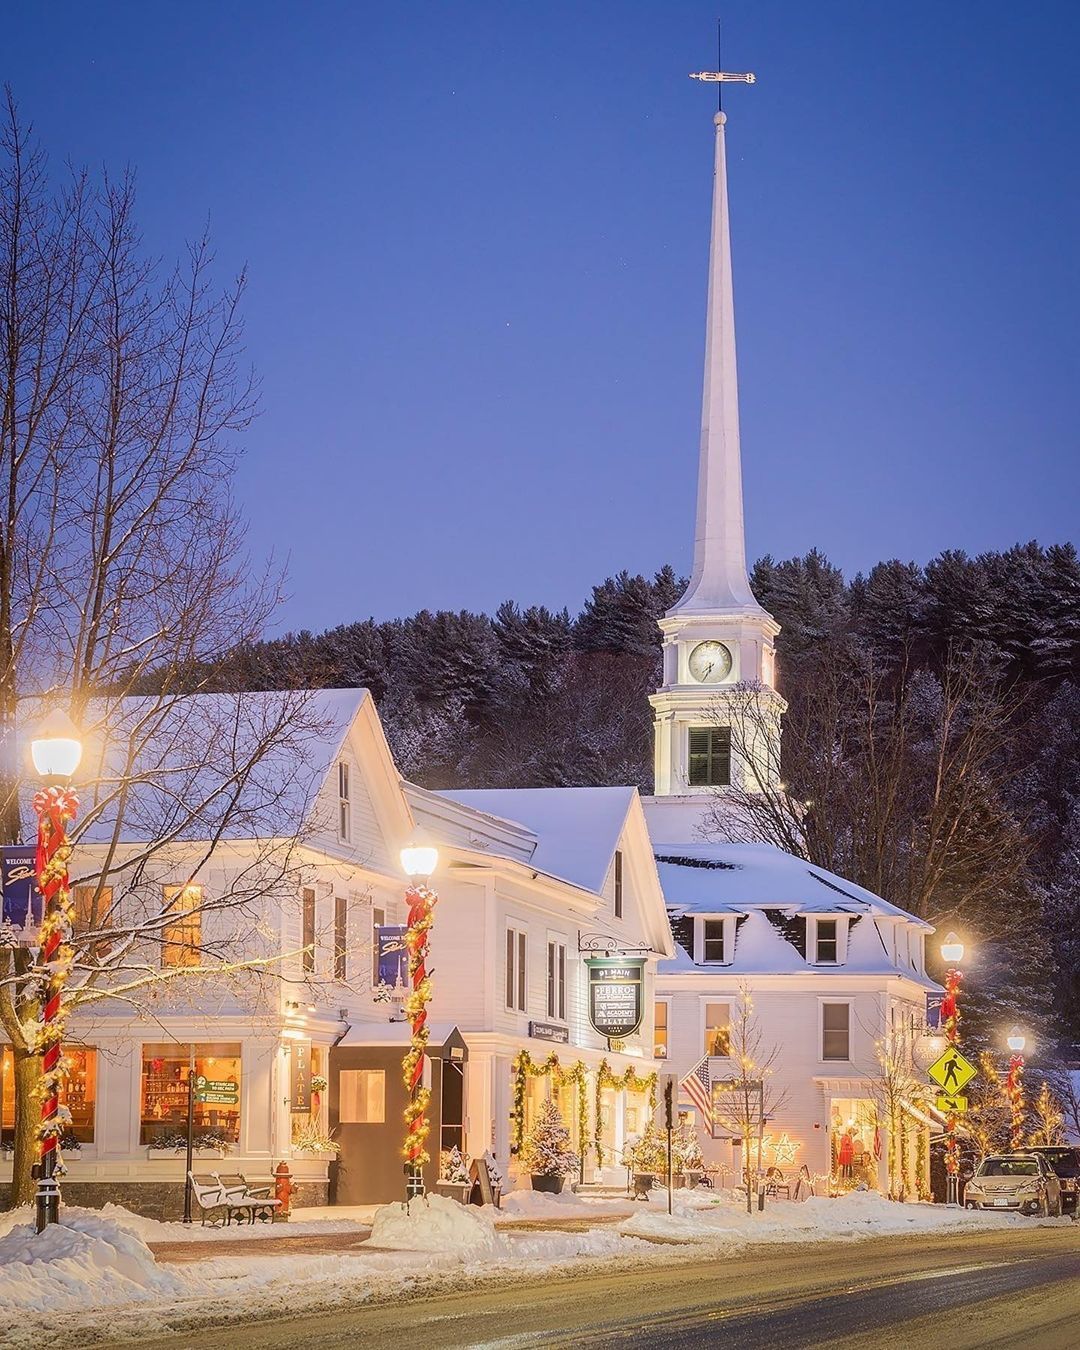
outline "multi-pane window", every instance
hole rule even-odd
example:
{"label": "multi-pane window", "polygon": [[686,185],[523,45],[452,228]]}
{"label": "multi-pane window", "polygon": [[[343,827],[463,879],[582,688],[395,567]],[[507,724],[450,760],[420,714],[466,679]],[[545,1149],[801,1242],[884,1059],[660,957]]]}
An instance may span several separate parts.
{"label": "multi-pane window", "polygon": [[822,1003],[822,1059],[826,1061],[850,1061],[850,1005],[846,1003]]}
{"label": "multi-pane window", "polygon": [[621,850],[616,850],[614,857],[614,917],[621,919],[623,915],[623,856]]}
{"label": "multi-pane window", "polygon": [[385,909],[373,907],[371,912],[372,918],[372,986],[378,985],[380,981],[378,930],[386,924]]}
{"label": "multi-pane window", "polygon": [[526,1011],[526,936],[524,932],[508,927],[506,931],[506,984],[505,995],[507,1008],[516,1011]]}
{"label": "multi-pane window", "polygon": [[348,921],[348,902],[345,894],[335,894],[334,901],[334,979],[345,980],[347,976]]}
{"label": "multi-pane window", "polygon": [[344,842],[349,842],[351,837],[350,777],[348,763],[341,760],[338,764],[339,829],[339,839]]}
{"label": "multi-pane window", "polygon": [[304,887],[302,891],[302,970],[306,973],[315,972],[316,916],[316,893],[314,887]]}
{"label": "multi-pane window", "polygon": [[838,925],[836,919],[818,919],[816,925],[816,962],[836,964],[838,957]]}
{"label": "multi-pane window", "polygon": [[703,961],[707,963],[721,963],[725,961],[724,921],[720,919],[704,919],[703,924],[702,944],[703,948]]}
{"label": "multi-pane window", "polygon": [[654,1058],[666,1058],[668,1054],[668,1039],[669,1003],[665,1001],[657,1001],[654,1006]]}
{"label": "multi-pane window", "polygon": [[168,917],[162,929],[162,965],[167,967],[196,966],[200,960],[202,886],[188,884],[183,886],[164,886],[163,891],[166,913]]}
{"label": "multi-pane window", "polygon": [[547,982],[547,1016],[559,1020],[565,1020],[566,1014],[566,945],[558,942],[548,942]]}
{"label": "multi-pane window", "polygon": [[[112,921],[113,890],[111,886],[86,885],[73,887],[74,913],[74,930],[76,934],[84,934],[106,926]],[[92,951],[95,956],[103,956],[109,951],[110,945],[108,939],[92,943]]]}
{"label": "multi-pane window", "polygon": [[730,1005],[726,1003],[706,1003],[705,1008],[704,1054],[716,1057],[727,1057],[730,1052]]}
{"label": "multi-pane window", "polygon": [[690,786],[728,786],[731,781],[731,727],[693,727],[689,729],[688,779]]}

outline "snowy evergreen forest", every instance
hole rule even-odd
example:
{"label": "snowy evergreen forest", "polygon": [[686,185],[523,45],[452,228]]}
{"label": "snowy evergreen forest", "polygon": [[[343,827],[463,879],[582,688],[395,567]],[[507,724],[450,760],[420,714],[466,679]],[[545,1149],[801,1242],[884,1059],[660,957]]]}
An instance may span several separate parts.
{"label": "snowy evergreen forest", "polygon": [[[775,839],[944,927],[969,931],[980,945],[968,974],[975,1020],[988,1038],[1008,1016],[1063,1044],[1080,1039],[1080,561],[1073,546],[1029,544],[975,557],[947,551],[924,567],[890,560],[849,581],[819,552],[781,562],[765,556],[753,570],[754,594],[782,625],[778,648],[781,690],[787,699],[783,773],[789,796],[807,804],[795,839],[778,826]],[[598,584],[578,615],[505,601],[493,615],[428,611],[386,622],[361,620],[318,634],[302,632],[245,648],[204,680],[254,690],[310,683],[371,689],[402,773],[428,787],[632,784],[651,790],[651,711],[647,700],[660,678],[658,618],[676,601],[684,583],[666,566],[650,578],[621,573]]]}

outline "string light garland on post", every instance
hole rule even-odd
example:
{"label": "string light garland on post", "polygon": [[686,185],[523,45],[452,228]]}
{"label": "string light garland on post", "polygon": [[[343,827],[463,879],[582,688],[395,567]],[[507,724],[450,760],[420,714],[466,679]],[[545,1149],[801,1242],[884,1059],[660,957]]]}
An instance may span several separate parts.
{"label": "string light garland on post", "polygon": [[30,743],[33,766],[46,785],[33,796],[32,804],[37,820],[35,869],[43,903],[38,971],[42,984],[38,1048],[42,1057],[42,1098],[39,1159],[35,1203],[36,1228],[39,1233],[59,1219],[59,1189],[57,1179],[64,1171],[59,1154],[59,1141],[69,1117],[58,1101],[64,1066],[62,1056],[62,995],[73,958],[70,942],[74,916],[67,864],[70,852],[66,831],[76,818],[79,803],[68,784],[81,758],[82,748],[75,726],[63,712],[52,712],[42,723]]}
{"label": "string light garland on post", "polygon": [[1024,1119],[1024,1100],[1022,1080],[1026,1039],[1020,1028],[1013,1026],[1005,1042],[1012,1053],[1006,1083],[1006,1095],[1009,1103],[1011,1116],[1010,1127],[1010,1145],[1012,1149],[1020,1149],[1023,1145]]}
{"label": "string light garland on post", "polygon": [[406,1133],[403,1155],[405,1163],[407,1201],[424,1194],[423,1167],[431,1159],[425,1145],[431,1128],[427,1113],[430,1102],[430,1090],[424,1082],[429,1036],[427,1009],[432,990],[431,975],[427,967],[430,933],[437,893],[427,884],[438,863],[438,849],[418,830],[401,850],[401,864],[410,881],[406,897],[408,916],[405,938],[410,985],[404,1008],[411,1025],[410,1047],[402,1062],[403,1079],[410,1096],[404,1115]]}
{"label": "string light garland on post", "polygon": [[[959,1020],[958,998],[963,974],[958,967],[964,956],[964,945],[955,933],[950,932],[941,947],[941,956],[948,965],[945,983],[945,993],[941,1007],[941,1015],[945,1037],[950,1046],[955,1047],[959,1042]],[[946,1158],[947,1205],[959,1205],[959,1172],[960,1168],[957,1135],[958,1116],[954,1108],[949,1110],[946,1123]]]}

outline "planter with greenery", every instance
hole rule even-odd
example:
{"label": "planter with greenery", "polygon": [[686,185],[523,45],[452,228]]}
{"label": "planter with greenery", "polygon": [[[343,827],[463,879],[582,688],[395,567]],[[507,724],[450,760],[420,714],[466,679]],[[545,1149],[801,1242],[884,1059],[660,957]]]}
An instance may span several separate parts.
{"label": "planter with greenery", "polygon": [[570,1136],[555,1101],[549,1098],[543,1103],[535,1123],[524,1140],[520,1155],[520,1162],[531,1174],[532,1188],[537,1191],[560,1194],[566,1177],[578,1173],[580,1165],[579,1155],[571,1147]]}

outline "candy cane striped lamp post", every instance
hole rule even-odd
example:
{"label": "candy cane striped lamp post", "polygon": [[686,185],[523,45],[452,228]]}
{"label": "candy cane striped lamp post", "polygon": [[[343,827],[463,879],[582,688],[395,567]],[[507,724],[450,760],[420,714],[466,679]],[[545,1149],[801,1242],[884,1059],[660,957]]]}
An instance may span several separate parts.
{"label": "candy cane striped lamp post", "polygon": [[[945,985],[945,995],[941,1008],[941,1015],[947,1042],[951,1046],[957,1046],[960,1040],[959,1029],[960,1015],[958,1005],[962,976],[959,966],[964,956],[964,944],[955,933],[950,932],[941,947],[941,956],[948,966]],[[958,1119],[955,1110],[949,1109],[946,1125],[946,1170],[947,1204],[955,1207],[959,1202],[959,1178],[960,1164],[957,1136]]]}
{"label": "candy cane striped lamp post", "polygon": [[1022,1080],[1024,1065],[1024,1053],[1026,1045],[1026,1038],[1019,1026],[1013,1026],[1005,1042],[1012,1053],[1006,1083],[1006,1093],[1010,1108],[1010,1147],[1015,1150],[1023,1146],[1024,1119],[1024,1100]]}
{"label": "candy cane striped lamp post", "polygon": [[67,862],[70,851],[66,831],[77,815],[78,801],[68,784],[81,759],[82,747],[76,727],[64,713],[56,710],[44,719],[31,740],[31,758],[44,787],[32,799],[37,821],[36,869],[38,886],[44,900],[39,963],[42,979],[40,1047],[42,1058],[43,1091],[36,1199],[36,1228],[39,1233],[59,1218],[58,1153],[63,1124],[58,1103],[62,1075],[61,1042],[62,1029],[61,1000],[72,957],[70,940],[73,917]]}
{"label": "candy cane striped lamp post", "polygon": [[404,1082],[409,1092],[409,1101],[405,1111],[406,1135],[403,1151],[405,1166],[407,1201],[424,1194],[423,1165],[430,1160],[425,1146],[430,1127],[427,1112],[431,1091],[424,1082],[429,1034],[426,1009],[431,996],[431,974],[428,968],[429,937],[437,895],[428,883],[438,864],[438,849],[422,831],[416,830],[400,854],[402,868],[409,880],[406,900],[408,907],[406,941],[410,987],[404,1009],[411,1023],[411,1043],[402,1065]]}

